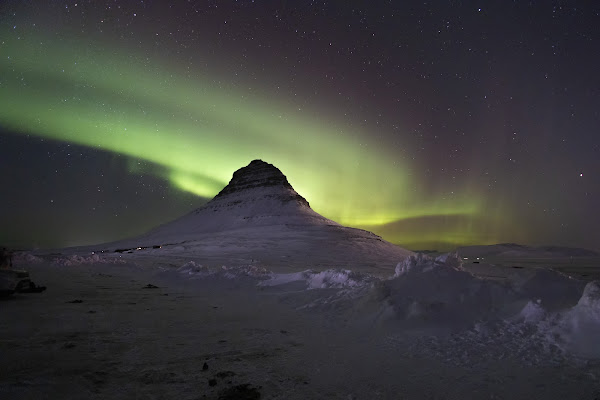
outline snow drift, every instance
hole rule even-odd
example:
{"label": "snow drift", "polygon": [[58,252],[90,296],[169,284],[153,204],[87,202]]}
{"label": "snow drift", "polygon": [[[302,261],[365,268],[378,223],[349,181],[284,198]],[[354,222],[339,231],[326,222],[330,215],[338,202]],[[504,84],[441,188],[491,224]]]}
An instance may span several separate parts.
{"label": "snow drift", "polygon": [[600,359],[600,346],[598,340],[600,337],[600,281],[592,281],[587,284],[580,299],[575,306],[563,313],[559,313],[555,318],[550,321],[555,323],[550,327],[548,336],[557,342],[557,344],[568,351],[583,357]]}
{"label": "snow drift", "polygon": [[398,321],[402,321],[404,326],[438,328],[444,331],[468,328],[479,322],[501,317],[509,313],[518,299],[515,293],[510,287],[478,278],[463,269],[459,257],[454,253],[433,258],[423,254],[412,255],[396,266],[395,275],[390,279],[380,282],[375,289],[379,294],[378,298],[384,299],[385,304],[393,311],[393,318]]}
{"label": "snow drift", "polygon": [[[439,337],[428,344],[433,352],[440,343],[453,343],[457,346],[482,345],[499,346],[500,355],[516,351],[530,363],[537,359],[540,351],[574,355],[585,358],[600,358],[600,347],[596,345],[600,332],[600,284],[597,280],[588,284],[551,270],[535,269],[510,282],[502,283],[479,278],[464,270],[458,254],[452,253],[435,258],[422,254],[412,255],[396,265],[394,276],[383,278],[343,269],[329,269],[321,271],[306,270],[292,273],[274,273],[263,268],[250,265],[235,267],[208,268],[193,262],[186,263],[177,270],[179,274],[196,279],[220,277],[230,279],[251,278],[257,287],[277,289],[286,295],[286,302],[300,309],[309,309],[335,313],[332,317],[351,316],[357,323],[370,320],[387,329],[391,337],[420,333],[423,341],[427,337]],[[438,347],[436,352],[447,355],[448,349],[444,350]]]}
{"label": "snow drift", "polygon": [[366,286],[375,279],[370,275],[354,272],[350,270],[332,269],[328,269],[320,272],[309,270],[296,273],[284,274],[270,274],[269,279],[259,282],[259,286],[279,286],[294,282],[302,282],[306,289],[332,289],[357,288]]}

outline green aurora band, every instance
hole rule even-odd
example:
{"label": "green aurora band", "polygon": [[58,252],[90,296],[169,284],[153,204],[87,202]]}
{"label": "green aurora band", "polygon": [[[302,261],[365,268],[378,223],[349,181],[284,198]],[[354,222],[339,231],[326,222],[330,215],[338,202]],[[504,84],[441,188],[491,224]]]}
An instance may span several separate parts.
{"label": "green aurora band", "polygon": [[[485,232],[479,221],[483,218],[483,200],[471,190],[456,190],[456,196],[426,198],[415,191],[415,178],[404,161],[369,140],[368,133],[330,119],[324,120],[317,113],[295,107],[280,98],[260,99],[255,94],[214,83],[219,79],[190,76],[165,63],[125,54],[113,49],[105,50],[102,44],[44,38],[33,32],[0,42],[0,91],[0,125],[9,130],[117,153],[156,164],[149,172],[169,181],[174,187],[208,198],[214,196],[229,180],[233,172],[253,159],[259,158],[274,164],[284,172],[295,189],[307,199],[316,211],[345,225],[365,227],[383,234],[386,239],[401,244],[438,242],[447,244],[494,243],[493,232]],[[436,216],[456,216],[461,220],[442,229],[422,232],[417,229],[397,234],[386,228],[403,221]]]}

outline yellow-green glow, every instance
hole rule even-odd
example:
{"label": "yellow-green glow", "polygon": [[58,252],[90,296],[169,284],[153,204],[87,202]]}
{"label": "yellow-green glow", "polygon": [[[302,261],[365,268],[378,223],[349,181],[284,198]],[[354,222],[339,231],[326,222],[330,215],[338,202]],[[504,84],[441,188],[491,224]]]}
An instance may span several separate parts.
{"label": "yellow-green glow", "polygon": [[[427,199],[412,190],[414,182],[407,172],[410,167],[370,140],[369,133],[352,127],[349,123],[333,118],[325,120],[316,113],[293,106],[282,98],[264,99],[242,89],[219,85],[208,77],[188,77],[176,68],[153,60],[139,60],[112,50],[92,50],[103,47],[101,43],[47,42],[32,32],[20,38],[1,42],[0,73],[0,124],[14,131],[91,147],[149,161],[161,167],[159,175],[177,188],[205,197],[212,197],[226,184],[235,170],[258,158],[275,164],[287,175],[290,182],[310,203],[317,212],[346,225],[376,227],[404,219],[438,215],[479,215],[483,209],[479,199],[470,193],[444,199],[436,198]],[[429,240],[429,233],[409,232],[410,239],[387,236],[397,242]],[[454,228],[443,235],[461,239],[465,233]]]}
{"label": "yellow-green glow", "polygon": [[212,197],[222,189],[224,186],[217,181],[210,181],[210,180],[190,173],[185,171],[171,170],[169,177],[170,182],[178,188],[182,190],[190,192],[206,198]]}

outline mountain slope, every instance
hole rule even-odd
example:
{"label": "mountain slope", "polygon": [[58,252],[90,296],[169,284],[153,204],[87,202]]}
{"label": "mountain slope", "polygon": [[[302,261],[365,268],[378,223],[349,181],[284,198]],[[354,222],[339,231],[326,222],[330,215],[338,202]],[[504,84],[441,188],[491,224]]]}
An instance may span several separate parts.
{"label": "mountain slope", "polygon": [[170,236],[179,240],[189,235],[194,236],[200,233],[210,232],[211,233],[262,226],[291,224],[308,225],[340,225],[318,214],[311,209],[308,202],[294,190],[280,170],[272,165],[259,160],[255,160],[245,167],[235,172],[229,184],[210,201],[205,205],[178,219],[154,229],[142,237],[164,240]]}

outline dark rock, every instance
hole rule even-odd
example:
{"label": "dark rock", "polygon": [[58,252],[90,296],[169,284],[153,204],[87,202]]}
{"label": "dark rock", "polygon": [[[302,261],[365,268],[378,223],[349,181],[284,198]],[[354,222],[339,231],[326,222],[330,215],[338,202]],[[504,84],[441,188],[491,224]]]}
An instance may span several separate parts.
{"label": "dark rock", "polygon": [[[235,171],[231,180],[227,186],[219,192],[209,204],[214,201],[219,200],[231,194],[246,191],[249,189],[269,187],[280,187],[283,189],[278,197],[283,202],[295,201],[309,207],[309,202],[296,192],[289,183],[286,177],[278,168],[273,165],[260,160],[254,160],[247,166]],[[233,200],[231,206],[240,202]]]}
{"label": "dark rock", "polygon": [[208,364],[205,362],[204,363],[202,369],[204,371],[208,370],[209,368]]}
{"label": "dark rock", "polygon": [[208,385],[212,387],[217,385],[217,380],[213,378],[212,378],[208,380]]}
{"label": "dark rock", "polygon": [[78,299],[74,299],[76,300],[72,300],[65,303],[79,304],[84,302],[83,301],[83,300]]}
{"label": "dark rock", "polygon": [[147,285],[142,288],[149,289],[155,289],[159,287],[152,284],[147,284]]}

